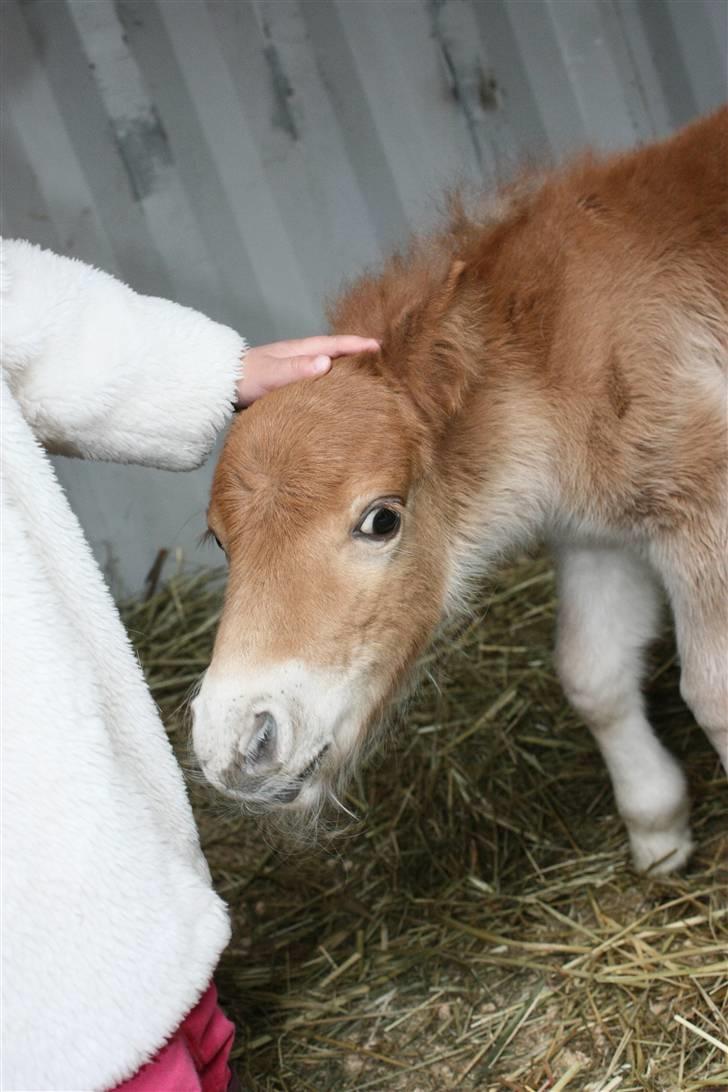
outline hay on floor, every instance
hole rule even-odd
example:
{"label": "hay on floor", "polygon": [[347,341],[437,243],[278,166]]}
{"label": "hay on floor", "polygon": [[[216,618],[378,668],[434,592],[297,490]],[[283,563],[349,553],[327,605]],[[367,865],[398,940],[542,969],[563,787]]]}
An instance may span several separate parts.
{"label": "hay on floor", "polygon": [[[653,655],[649,695],[653,721],[690,776],[697,851],[684,876],[660,880],[634,876],[604,767],[591,739],[562,697],[550,660],[555,605],[553,575],[545,560],[519,561],[483,597],[475,619],[444,647],[380,761],[374,761],[346,800],[361,821],[330,846],[287,854],[265,837],[265,830],[199,785],[192,785],[193,804],[216,885],[232,909],[235,934],[217,973],[222,1001],[238,1026],[236,1060],[244,1087],[253,1090],[515,1090],[529,1092],[728,1089],[728,794],[712,750],[679,699],[673,645],[665,638]],[[127,606],[125,618],[181,760],[187,764],[186,694],[208,661],[222,593],[220,577],[178,575],[146,602]]]}

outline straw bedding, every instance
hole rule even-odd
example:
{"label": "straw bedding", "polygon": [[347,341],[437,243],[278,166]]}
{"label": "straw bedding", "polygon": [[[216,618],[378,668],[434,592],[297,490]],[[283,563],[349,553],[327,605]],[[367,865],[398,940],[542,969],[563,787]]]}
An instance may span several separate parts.
{"label": "straw bedding", "polygon": [[[534,1092],[728,1089],[728,794],[715,755],[678,697],[674,647],[668,634],[653,653],[648,696],[654,723],[690,774],[697,852],[683,876],[661,880],[638,877],[631,871],[605,768],[588,733],[564,701],[550,661],[555,605],[553,575],[545,560],[524,558],[503,573],[484,595],[470,623],[451,634],[428,660],[425,682],[392,731],[389,743],[352,788],[346,803],[360,818],[339,835],[305,851],[280,846],[258,821],[244,817],[192,778],[193,804],[216,885],[234,914],[234,938],[219,967],[218,984],[224,1005],[238,1027],[236,1062],[245,1089],[330,1091],[475,1089]],[[223,588],[219,574],[179,574],[144,602],[127,604],[123,612],[180,759],[189,768],[185,697],[208,661]]]}

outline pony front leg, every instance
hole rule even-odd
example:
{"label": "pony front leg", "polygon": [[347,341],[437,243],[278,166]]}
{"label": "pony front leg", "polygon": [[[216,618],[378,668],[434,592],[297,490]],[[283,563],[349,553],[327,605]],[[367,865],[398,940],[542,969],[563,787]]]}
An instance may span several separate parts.
{"label": "pony front leg", "polygon": [[[699,543],[674,538],[655,560],[661,571],[672,602],[681,668],[681,695],[717,751],[724,767],[728,774],[728,519],[723,526],[712,530],[707,520]],[[705,543],[713,547],[706,556]]]}
{"label": "pony front leg", "polygon": [[676,760],[658,740],[646,717],[641,687],[645,647],[658,633],[662,600],[654,573],[644,563],[620,549],[567,547],[558,551],[557,562],[560,599],[557,641],[557,667],[566,695],[593,733],[611,775],[617,807],[626,825],[636,869],[664,874],[684,865],[692,849],[689,822],[689,806],[685,778]]}

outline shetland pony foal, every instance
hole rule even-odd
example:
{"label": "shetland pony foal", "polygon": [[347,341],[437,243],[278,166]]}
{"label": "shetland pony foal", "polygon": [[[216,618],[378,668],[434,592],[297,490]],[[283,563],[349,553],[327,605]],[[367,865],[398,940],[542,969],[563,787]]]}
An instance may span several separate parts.
{"label": "shetland pony foal", "polygon": [[376,336],[382,352],[341,361],[325,379],[275,392],[235,420],[215,474],[208,524],[229,558],[230,577],[213,659],[194,707],[194,743],[204,771],[213,784],[250,806],[316,809],[354,758],[444,617],[462,607],[474,583],[502,553],[537,536],[552,543],[561,591],[556,660],[566,694],[593,732],[606,761],[639,870],[668,871],[685,863],[691,849],[685,776],[649,726],[640,689],[644,648],[657,631],[662,587],[674,611],[682,669],[682,694],[725,761],[728,728],[727,414],[728,111],[723,111],[652,147],[603,160],[591,157],[504,195],[497,217],[480,224],[461,216],[440,236],[418,242],[377,275],[356,282],[333,309],[333,328]]}

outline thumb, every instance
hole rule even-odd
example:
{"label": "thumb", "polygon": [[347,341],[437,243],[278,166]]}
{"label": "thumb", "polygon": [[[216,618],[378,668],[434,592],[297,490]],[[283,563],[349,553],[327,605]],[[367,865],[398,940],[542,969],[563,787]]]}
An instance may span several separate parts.
{"label": "thumb", "polygon": [[289,356],[273,356],[266,347],[250,350],[245,358],[243,375],[237,386],[237,404],[242,407],[250,404],[267,393],[302,379],[309,379],[326,373],[331,368],[331,357],[323,354],[309,354]]}
{"label": "thumb", "polygon": [[305,355],[282,359],[267,370],[264,381],[267,390],[272,390],[296,381],[307,378],[313,378],[324,374],[331,369],[331,357],[324,355],[311,356]]}

